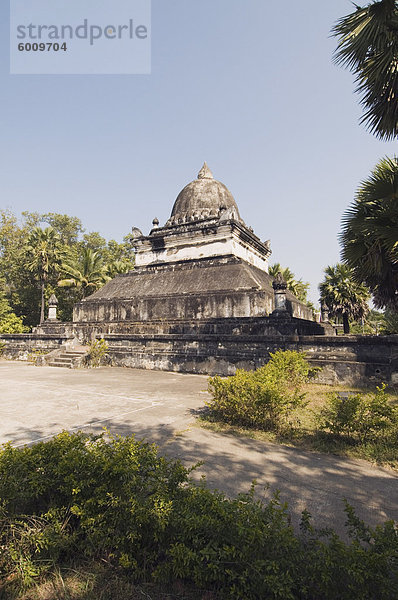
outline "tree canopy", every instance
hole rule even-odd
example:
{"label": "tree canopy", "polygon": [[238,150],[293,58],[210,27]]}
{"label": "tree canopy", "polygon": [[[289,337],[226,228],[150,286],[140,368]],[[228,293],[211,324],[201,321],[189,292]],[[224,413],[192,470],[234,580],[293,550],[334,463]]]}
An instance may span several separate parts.
{"label": "tree canopy", "polygon": [[398,311],[398,159],[383,158],[378,164],[369,178],[360,185],[354,202],[346,212],[343,217],[340,239],[342,247],[342,258],[352,270],[353,277],[356,281],[365,283],[372,293],[375,305],[380,308],[386,307]]}
{"label": "tree canopy", "polygon": [[328,308],[330,316],[343,319],[344,333],[349,333],[350,329],[349,321],[355,319],[363,318],[369,311],[368,301],[370,297],[368,290],[364,285],[358,283],[354,280],[352,272],[348,266],[344,264],[339,263],[335,265],[326,267],[324,280],[319,286],[321,304],[325,304]]}
{"label": "tree canopy", "polygon": [[286,282],[288,290],[292,292],[301,302],[307,302],[307,295],[309,287],[309,283],[305,282],[301,279],[297,279],[295,275],[288,267],[286,268],[281,267],[280,263],[275,263],[269,267],[269,273],[272,277],[276,277],[279,271]]}
{"label": "tree canopy", "polygon": [[83,285],[59,286],[58,281],[74,277],[64,266],[83,268],[84,259],[88,249],[96,252],[103,271],[97,285],[102,285],[105,281],[119,272],[124,272],[134,267],[134,252],[128,234],[121,243],[114,240],[108,241],[97,232],[86,233],[80,220],[76,217],[55,213],[23,212],[20,220],[9,210],[0,210],[0,272],[5,279],[0,284],[0,289],[10,310],[29,327],[37,325],[43,317],[42,307],[53,292],[58,298],[58,317],[64,321],[71,320],[73,305],[81,299],[84,294],[94,292],[96,287]]}
{"label": "tree canopy", "polygon": [[360,102],[364,109],[364,113],[361,120],[371,132],[381,139],[389,140],[398,136],[398,3],[394,0],[382,0],[363,7],[356,5],[356,10],[338,21],[333,30],[333,34],[340,39],[335,54],[335,62],[350,69],[354,73],[357,86],[356,90],[361,96]]}

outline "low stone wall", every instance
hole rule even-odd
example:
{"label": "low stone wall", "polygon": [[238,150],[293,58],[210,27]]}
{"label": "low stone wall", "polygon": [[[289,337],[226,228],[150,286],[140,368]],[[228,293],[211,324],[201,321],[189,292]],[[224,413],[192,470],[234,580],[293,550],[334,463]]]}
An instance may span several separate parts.
{"label": "low stone wall", "polygon": [[[317,381],[328,384],[341,383],[347,385],[376,384],[382,382],[398,385],[398,336],[358,336],[294,335],[273,334],[261,332],[261,328],[251,334],[245,333],[242,325],[226,333],[220,329],[222,324],[208,323],[208,330],[185,330],[181,325],[171,327],[170,322],[165,329],[168,333],[137,332],[133,334],[97,332],[97,337],[104,337],[109,346],[109,354],[113,364],[119,366],[207,374],[232,375],[238,368],[255,369],[269,361],[269,354],[279,349],[305,352],[312,365],[323,367]],[[25,360],[34,352],[49,352],[77,341],[78,331],[68,327],[68,332],[49,333],[2,335],[0,341],[5,342],[4,357]],[[91,331],[86,325],[85,335]]]}
{"label": "low stone wall", "polygon": [[34,355],[38,355],[48,353],[61,347],[68,344],[73,339],[71,335],[50,334],[39,334],[32,333],[28,334],[0,334],[0,345],[5,344],[1,355],[3,358],[27,361]]}
{"label": "low stone wall", "polygon": [[181,335],[137,335],[105,334],[113,364],[121,366],[216,375],[230,375],[235,373],[238,368],[250,370],[260,367],[269,360],[269,354],[279,349],[305,352],[311,364],[323,368],[317,379],[320,383],[330,384],[341,383],[348,385],[375,384],[383,382],[398,385],[398,336],[341,336],[337,337],[299,336],[276,336],[265,339],[261,336],[243,336],[211,335],[193,336],[189,339]]}

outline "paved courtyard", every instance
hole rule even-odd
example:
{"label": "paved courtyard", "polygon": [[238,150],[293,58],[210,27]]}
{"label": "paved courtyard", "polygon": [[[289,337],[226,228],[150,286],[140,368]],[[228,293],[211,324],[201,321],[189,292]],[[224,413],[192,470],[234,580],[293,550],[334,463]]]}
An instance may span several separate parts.
{"label": "paved courtyard", "polygon": [[392,518],[398,521],[398,475],[391,471],[373,467],[363,461],[353,461],[207,431],[195,425],[196,413],[203,407],[207,394],[207,380],[206,376],[117,368],[84,369],[74,370],[34,366],[29,364],[2,360],[0,364],[0,444],[9,441],[16,446],[47,439],[63,429],[74,431],[80,429],[98,432],[104,427],[115,433],[128,434],[133,433],[159,444],[163,452],[180,459],[188,465],[203,459],[204,465],[196,472],[195,478],[205,474],[209,485],[222,490],[231,495],[248,490],[252,481],[257,480],[257,492],[265,498],[279,488],[282,501],[288,501],[293,523],[297,524],[301,511],[307,508],[313,515],[316,526],[331,525],[341,532],[344,522],[342,498],[346,498],[366,521],[373,524]]}

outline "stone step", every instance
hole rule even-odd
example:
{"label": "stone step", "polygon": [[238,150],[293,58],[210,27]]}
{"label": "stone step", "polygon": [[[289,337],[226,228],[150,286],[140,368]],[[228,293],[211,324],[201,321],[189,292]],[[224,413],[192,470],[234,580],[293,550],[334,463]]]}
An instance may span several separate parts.
{"label": "stone step", "polygon": [[87,355],[89,348],[82,346],[69,350],[65,350],[58,355],[53,357],[52,359],[48,364],[48,366],[66,368],[72,369],[76,366],[80,365],[80,359]]}
{"label": "stone step", "polygon": [[48,363],[48,366],[55,367],[72,368],[73,364],[72,361],[65,360],[59,359],[55,359]]}

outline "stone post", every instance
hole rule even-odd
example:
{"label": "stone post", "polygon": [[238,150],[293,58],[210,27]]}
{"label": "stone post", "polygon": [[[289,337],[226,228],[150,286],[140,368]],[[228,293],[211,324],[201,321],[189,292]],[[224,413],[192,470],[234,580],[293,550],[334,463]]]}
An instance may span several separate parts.
{"label": "stone post", "polygon": [[279,272],[276,277],[272,284],[274,290],[275,308],[272,314],[283,314],[287,313],[286,300],[286,296],[287,284],[283,277],[281,273]]}
{"label": "stone post", "polygon": [[48,302],[49,309],[48,312],[48,321],[57,321],[57,309],[58,301],[55,295],[56,294],[52,294],[49,299]]}
{"label": "stone post", "polygon": [[321,321],[325,323],[328,323],[329,321],[329,310],[327,305],[325,304],[327,303],[323,303],[321,307]]}

